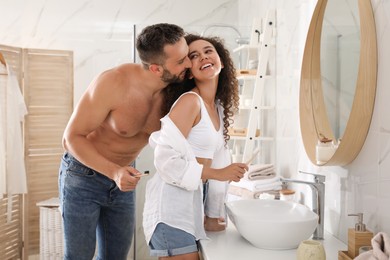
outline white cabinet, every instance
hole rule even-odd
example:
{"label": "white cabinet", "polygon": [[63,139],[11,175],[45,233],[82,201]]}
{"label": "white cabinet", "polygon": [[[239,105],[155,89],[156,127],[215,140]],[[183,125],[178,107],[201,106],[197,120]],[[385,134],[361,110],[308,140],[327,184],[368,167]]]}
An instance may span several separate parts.
{"label": "white cabinet", "polygon": [[230,129],[232,157],[234,162],[248,162],[252,156],[254,151],[259,150],[259,152],[254,158],[253,163],[276,163],[276,143],[275,139],[276,133],[276,86],[274,66],[275,50],[275,10],[269,10],[265,19],[256,19],[253,23],[249,45],[243,45],[232,51],[240,53],[246,60],[246,68],[238,71],[238,77],[240,84],[240,103],[239,110],[234,117],[234,123]]}

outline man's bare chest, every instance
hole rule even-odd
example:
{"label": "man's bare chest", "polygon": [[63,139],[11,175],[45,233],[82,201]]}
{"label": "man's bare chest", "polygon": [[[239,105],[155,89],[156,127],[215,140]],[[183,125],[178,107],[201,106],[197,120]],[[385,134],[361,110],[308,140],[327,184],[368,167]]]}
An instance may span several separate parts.
{"label": "man's bare chest", "polygon": [[149,134],[160,129],[160,118],[161,116],[160,111],[153,106],[149,107],[122,107],[115,110],[111,111],[107,119],[106,120],[108,125],[113,131],[119,135],[126,137],[131,137],[135,136],[139,134]]}

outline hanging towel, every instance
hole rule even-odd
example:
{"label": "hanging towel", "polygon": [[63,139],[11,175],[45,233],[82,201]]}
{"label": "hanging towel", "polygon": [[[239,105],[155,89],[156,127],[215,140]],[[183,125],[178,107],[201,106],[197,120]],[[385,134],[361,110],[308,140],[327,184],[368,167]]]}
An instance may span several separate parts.
{"label": "hanging towel", "polygon": [[371,242],[373,249],[369,251],[363,253],[356,257],[355,260],[389,260],[390,258],[390,240],[389,236],[385,233],[383,232],[379,232],[372,238]]}
{"label": "hanging towel", "polygon": [[6,151],[7,161],[7,192],[9,195],[14,194],[20,194],[27,193],[27,186],[26,173],[24,159],[21,124],[24,120],[24,118],[27,113],[27,109],[16,76],[11,69],[7,65],[8,71],[7,98],[7,147]]}
{"label": "hanging towel", "polygon": [[[23,122],[24,118],[27,113],[27,109],[16,76],[10,68],[9,66],[1,64],[3,70],[7,70],[6,74],[7,78],[0,81],[2,91],[0,91],[1,108],[0,127],[1,128],[0,135],[3,139],[0,143],[0,156],[1,164],[5,165],[5,174],[3,173],[4,168],[0,169],[0,177],[1,181],[5,181],[5,186],[0,184],[0,198],[6,193],[9,199],[14,194],[22,194],[27,193],[27,185],[22,136],[21,122]],[[10,222],[12,218],[12,200],[9,200],[7,207],[7,222]],[[5,147],[5,154],[2,154],[4,149]]]}

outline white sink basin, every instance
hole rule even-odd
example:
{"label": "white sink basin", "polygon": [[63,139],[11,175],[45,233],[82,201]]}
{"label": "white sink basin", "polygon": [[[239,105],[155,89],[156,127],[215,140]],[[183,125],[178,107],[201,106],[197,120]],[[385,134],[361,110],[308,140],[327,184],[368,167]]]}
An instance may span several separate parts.
{"label": "white sink basin", "polygon": [[307,207],[301,204],[286,201],[274,200],[266,200],[252,199],[250,200],[239,200],[226,203],[227,212],[230,219],[234,224],[241,235],[257,248],[277,250],[292,249],[297,248],[300,242],[311,237],[318,224],[318,215],[313,212]]}

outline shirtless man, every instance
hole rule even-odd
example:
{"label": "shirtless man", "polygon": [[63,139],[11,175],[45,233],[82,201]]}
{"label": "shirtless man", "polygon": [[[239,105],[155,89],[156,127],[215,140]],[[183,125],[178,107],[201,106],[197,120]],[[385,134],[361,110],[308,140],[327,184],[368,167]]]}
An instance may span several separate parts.
{"label": "shirtless man", "polygon": [[91,260],[95,252],[96,238],[98,242],[98,259],[109,259],[122,260],[126,259],[131,243],[134,229],[135,197],[135,188],[138,182],[140,173],[131,166],[143,147],[147,144],[150,134],[160,128],[162,96],[161,92],[169,83],[182,81],[191,65],[188,55],[188,47],[184,38],[183,28],[170,24],[157,24],[145,28],[137,38],[137,48],[142,64],[125,64],[104,72],[92,82],[76,107],[64,132],[63,143],[65,150],[60,167],[59,188],[61,207],[63,217],[65,246],[64,259]]}

